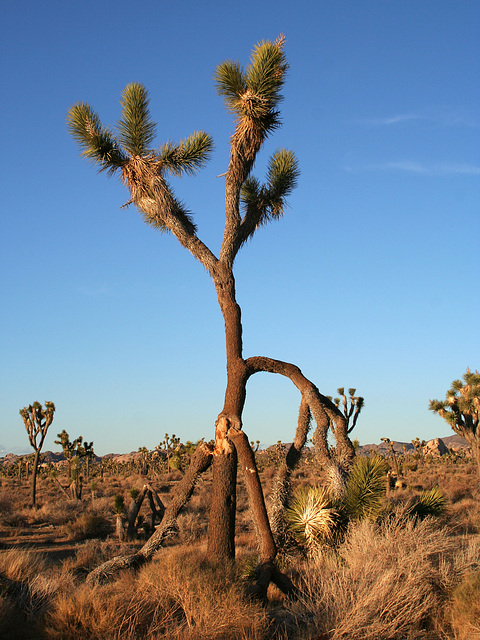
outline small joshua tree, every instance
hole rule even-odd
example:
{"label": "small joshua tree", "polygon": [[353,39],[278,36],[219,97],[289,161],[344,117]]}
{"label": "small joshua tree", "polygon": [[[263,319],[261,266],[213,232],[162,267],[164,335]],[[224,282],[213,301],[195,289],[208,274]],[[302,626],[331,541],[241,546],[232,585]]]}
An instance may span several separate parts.
{"label": "small joshua tree", "polygon": [[53,402],[45,402],[45,410],[39,402],[34,402],[33,404],[20,410],[20,414],[24,422],[27,432],[30,444],[35,452],[32,474],[32,506],[36,506],[36,483],[37,473],[41,450],[49,427],[53,420],[55,407]]}
{"label": "small joshua tree", "polygon": [[480,375],[478,371],[472,372],[468,368],[463,377],[463,382],[457,379],[453,381],[450,389],[446,394],[446,401],[430,400],[429,409],[444,418],[456,434],[466,439],[472,449],[480,474],[480,432],[479,428],[480,410]]}
{"label": "small joshua tree", "polygon": [[72,494],[75,499],[80,499],[82,491],[82,477],[80,474],[80,462],[82,458],[86,458],[87,462],[87,478],[89,474],[88,460],[94,456],[93,446],[93,442],[83,442],[83,438],[81,435],[70,442],[69,433],[64,429],[61,433],[57,434],[58,440],[55,440],[55,444],[61,445],[65,457],[68,463],[70,485]]}
{"label": "small joshua tree", "polygon": [[[334,403],[337,408],[341,410],[346,420],[347,428],[347,432],[349,435],[356,425],[360,413],[364,405],[364,398],[356,395],[356,388],[349,388],[348,391],[349,396],[348,399],[343,387],[339,387],[336,392],[343,398],[335,398]],[[331,426],[333,433],[335,428],[334,422]],[[340,408],[340,401],[342,405],[342,408]]]}

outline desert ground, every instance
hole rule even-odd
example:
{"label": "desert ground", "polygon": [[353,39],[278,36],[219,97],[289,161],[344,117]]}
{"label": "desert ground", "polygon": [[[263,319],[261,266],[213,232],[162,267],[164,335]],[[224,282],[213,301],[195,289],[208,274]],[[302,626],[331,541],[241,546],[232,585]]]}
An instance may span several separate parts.
{"label": "desert ground", "polygon": [[[171,469],[139,455],[115,464],[91,463],[87,478],[83,467],[81,498],[71,498],[67,465],[56,469],[53,463],[42,468],[37,481],[37,507],[30,506],[31,479],[18,465],[2,466],[0,480],[0,638],[5,639],[186,639],[319,640],[347,638],[380,639],[480,639],[480,494],[478,473],[475,461],[462,450],[439,456],[399,448],[395,457],[384,455],[385,468],[394,480],[384,473],[382,502],[375,514],[352,518],[333,535],[317,535],[312,544],[291,529],[279,547],[278,566],[293,582],[297,592],[287,598],[271,584],[266,603],[251,597],[249,587],[255,568],[257,541],[240,470],[237,502],[236,561],[232,566],[220,565],[206,554],[211,477],[211,470],[201,476],[193,495],[178,517],[176,530],[170,534],[152,561],[136,571],[121,571],[105,584],[88,582],[89,572],[110,558],[134,553],[152,533],[152,508],[145,498],[137,517],[132,541],[116,526],[147,483],[166,507],[185,468]],[[292,499],[310,487],[328,487],[329,478],[308,449],[292,477]],[[256,455],[267,503],[286,447],[279,445]],[[444,499],[444,508],[422,518],[411,509],[423,494],[438,487]]]}

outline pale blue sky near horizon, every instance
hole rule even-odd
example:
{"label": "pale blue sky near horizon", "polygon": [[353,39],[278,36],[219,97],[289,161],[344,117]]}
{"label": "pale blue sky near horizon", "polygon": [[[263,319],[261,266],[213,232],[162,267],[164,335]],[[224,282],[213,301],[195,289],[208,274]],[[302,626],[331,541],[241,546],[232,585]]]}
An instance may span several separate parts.
{"label": "pale blue sky near horizon", "polygon": [[[184,440],[213,439],[215,418],[222,408],[225,379],[223,323],[212,284],[205,270],[173,238],[148,229],[134,208],[119,209],[129,198],[118,179],[108,179],[82,158],[66,129],[66,112],[74,102],[89,102],[105,124],[114,125],[120,116],[119,96],[127,83],[142,82],[149,90],[152,117],[158,122],[157,143],[180,139],[201,128],[216,140],[211,162],[195,177],[172,181],[177,194],[194,213],[201,239],[217,254],[223,230],[223,190],[232,120],[215,91],[213,77],[216,65],[229,58],[247,65],[253,45],[284,33],[289,70],[281,106],[283,126],[270,137],[252,173],[261,179],[269,153],[280,147],[292,148],[299,158],[301,176],[284,218],[260,230],[238,256],[235,273],[244,326],[245,356],[266,355],[296,363],[324,394],[335,395],[337,387],[356,387],[366,404],[353,435],[364,445],[386,436],[399,441],[453,435],[447,424],[427,410],[429,398],[443,398],[450,382],[470,368],[480,369],[479,317],[480,157],[480,6],[477,1],[407,0],[260,2],[162,2],[17,0],[4,2],[0,27],[2,46],[2,182],[0,276],[0,452],[31,452],[19,410],[33,401],[54,401],[57,411],[43,450],[59,450],[54,441],[61,429],[94,441],[96,453],[125,452],[157,445],[168,431]],[[250,439],[266,444],[293,439],[299,402],[298,393],[287,380],[264,373],[249,380],[243,426]]]}

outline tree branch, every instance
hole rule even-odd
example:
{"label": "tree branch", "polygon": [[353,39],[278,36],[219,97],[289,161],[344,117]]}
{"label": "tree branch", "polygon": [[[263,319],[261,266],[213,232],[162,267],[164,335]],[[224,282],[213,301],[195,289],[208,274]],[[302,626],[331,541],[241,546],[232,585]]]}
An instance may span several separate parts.
{"label": "tree branch", "polygon": [[288,377],[299,390],[303,398],[308,405],[317,425],[314,445],[320,449],[316,452],[324,462],[329,462],[331,458],[327,444],[327,432],[331,422],[335,425],[335,435],[339,456],[349,460],[353,459],[355,452],[347,432],[347,424],[344,416],[329,398],[321,394],[316,386],[302,374],[301,370],[295,365],[263,356],[257,356],[246,359],[247,376],[249,377],[255,373],[262,372],[276,373]]}

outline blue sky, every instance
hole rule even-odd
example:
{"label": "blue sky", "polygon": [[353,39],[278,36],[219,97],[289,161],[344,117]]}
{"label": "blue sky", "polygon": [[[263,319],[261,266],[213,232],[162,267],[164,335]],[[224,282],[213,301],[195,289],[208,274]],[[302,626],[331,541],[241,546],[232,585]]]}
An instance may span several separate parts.
{"label": "blue sky", "polygon": [[[35,400],[55,402],[57,410],[44,449],[59,449],[52,441],[61,430],[93,440],[97,453],[124,452],[157,445],[167,431],[187,440],[213,437],[215,419],[222,407],[225,377],[223,324],[212,284],[203,268],[173,238],[147,228],[134,208],[120,209],[129,197],[117,180],[100,175],[82,157],[66,130],[66,112],[74,102],[87,101],[106,124],[114,125],[120,116],[119,97],[127,82],[142,82],[148,89],[159,143],[183,138],[199,128],[210,132],[217,144],[210,164],[196,177],[174,181],[176,192],[195,214],[200,236],[216,254],[223,230],[223,173],[226,169],[232,121],[214,90],[213,75],[216,65],[229,58],[247,65],[253,45],[284,33],[290,69],[282,103],[283,126],[268,141],[253,173],[261,178],[269,154],[278,147],[291,147],[298,157],[302,174],[285,218],[259,231],[237,257],[237,291],[243,314],[245,356],[266,355],[296,363],[324,394],[334,395],[339,386],[356,387],[367,403],[354,433],[361,443],[376,442],[383,436],[404,441],[452,434],[446,424],[427,410],[429,398],[442,398],[451,381],[470,369],[480,368],[479,216],[480,190],[480,11],[478,2],[404,1],[191,2],[57,1],[10,0],[4,4],[0,29],[3,50],[2,149],[0,372],[0,451],[29,451],[19,409]],[[243,425],[250,438],[266,444],[293,439],[299,398],[289,381],[264,373],[250,379]]]}

